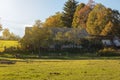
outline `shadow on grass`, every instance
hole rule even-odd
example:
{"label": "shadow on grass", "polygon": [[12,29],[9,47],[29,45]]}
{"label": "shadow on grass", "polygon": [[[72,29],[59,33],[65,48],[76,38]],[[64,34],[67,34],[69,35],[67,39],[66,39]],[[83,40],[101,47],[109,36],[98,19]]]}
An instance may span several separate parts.
{"label": "shadow on grass", "polygon": [[19,61],[23,62],[21,61],[34,60],[109,60],[107,59],[112,60],[119,60],[120,58],[120,56],[114,56],[104,57],[96,55],[96,53],[93,53],[91,56],[90,52],[88,55],[88,53],[83,55],[69,55],[65,56],[67,55],[63,56],[65,55],[60,56],[56,55],[58,56],[40,56],[37,54],[27,54],[29,53],[25,54],[21,53],[23,54],[18,53],[20,54],[19,57],[15,57],[16,54],[14,53],[10,54],[12,53],[0,53],[0,61],[2,59],[15,61]]}

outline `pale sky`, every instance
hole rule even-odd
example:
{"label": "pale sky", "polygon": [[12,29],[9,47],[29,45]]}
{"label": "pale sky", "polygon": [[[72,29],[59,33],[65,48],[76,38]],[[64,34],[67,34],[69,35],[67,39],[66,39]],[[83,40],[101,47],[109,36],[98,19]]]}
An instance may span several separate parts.
{"label": "pale sky", "polygon": [[[61,12],[64,6],[64,3],[68,0],[0,0],[0,22],[3,26],[3,28],[9,28],[11,32],[12,32],[18,35],[23,36],[24,34],[25,25],[30,25],[34,24],[34,21],[40,19],[43,23],[45,20],[45,19],[59,11]],[[113,9],[116,9],[120,11],[120,0],[95,0],[96,3],[101,3],[107,7],[109,7]],[[87,0],[75,0],[77,1],[81,3],[81,2],[86,3],[89,1]]]}

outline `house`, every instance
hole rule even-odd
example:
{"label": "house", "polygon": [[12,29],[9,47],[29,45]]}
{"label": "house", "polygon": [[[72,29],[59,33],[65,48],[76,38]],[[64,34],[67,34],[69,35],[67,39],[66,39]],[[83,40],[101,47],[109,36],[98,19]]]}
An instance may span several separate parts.
{"label": "house", "polygon": [[108,47],[112,47],[112,46],[116,47],[120,47],[120,38],[116,36],[97,36],[93,35],[89,37],[93,38],[97,40],[100,40],[104,46]]}
{"label": "house", "polygon": [[[57,28],[53,27],[55,28],[47,28],[51,30],[53,36],[55,37],[59,32],[62,33],[67,33],[68,32],[72,34],[72,36],[75,36],[71,39],[76,40],[74,39],[79,40],[80,38],[84,38],[89,36],[89,35],[86,30],[86,29],[72,28],[59,28],[55,27]],[[77,44],[77,46],[73,44],[65,44],[67,45],[64,44],[60,47],[65,48],[73,48],[71,47],[81,48],[81,46],[78,46]],[[26,27],[25,30],[25,35],[28,35],[32,29],[32,27]],[[50,48],[55,48],[56,44],[57,43],[52,43],[54,44],[50,45]],[[67,38],[66,41],[69,41]],[[40,29],[42,29],[41,26]]]}
{"label": "house", "polygon": [[[58,35],[56,34],[60,32],[63,33],[69,32],[72,33],[73,37],[74,36],[73,40],[78,39],[85,38],[89,38],[87,37],[92,38],[98,40],[100,40],[104,46],[107,46],[112,47],[110,46],[120,47],[120,37],[114,36],[103,36],[93,35],[89,35],[85,28],[84,29],[74,28],[60,28],[56,27],[52,28],[47,28],[51,30],[54,36]],[[60,47],[67,48],[72,48],[74,46],[81,48],[83,46],[77,45],[77,46],[73,44],[73,45],[70,44],[66,45],[64,44]],[[29,33],[32,29],[32,27],[26,27],[25,30],[25,35],[29,34]],[[56,44],[52,44],[54,45],[50,45],[50,48],[54,48]],[[42,29],[41,26],[40,29]]]}
{"label": "house", "polygon": [[113,40],[113,42],[116,47],[120,47],[120,38],[116,36],[115,36]]}

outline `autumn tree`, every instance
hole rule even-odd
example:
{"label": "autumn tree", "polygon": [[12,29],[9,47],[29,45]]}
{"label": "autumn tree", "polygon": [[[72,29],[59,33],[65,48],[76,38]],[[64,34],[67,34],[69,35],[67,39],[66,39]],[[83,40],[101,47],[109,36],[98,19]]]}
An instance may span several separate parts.
{"label": "autumn tree", "polygon": [[105,27],[105,25],[107,25],[109,21],[109,16],[110,18],[111,11],[109,11],[106,7],[101,4],[97,4],[94,8],[90,13],[88,17],[87,23],[87,27],[86,28],[89,34],[96,35],[100,35],[100,34]]}
{"label": "autumn tree", "polygon": [[120,24],[119,26],[120,20],[120,13],[118,11],[110,9],[111,8],[107,8],[101,4],[97,4],[91,12],[90,12],[87,23],[87,28],[86,28],[89,34],[94,35],[105,35],[103,36],[112,35],[119,35],[120,33],[119,34],[120,28]]}
{"label": "autumn tree", "polygon": [[52,16],[50,16],[50,17],[46,19],[45,23],[42,25],[45,27],[63,27],[63,24],[61,19],[62,13],[58,12],[54,15]]}
{"label": "autumn tree", "polygon": [[90,6],[86,5],[85,7],[84,5],[84,9],[83,7],[79,12],[79,27],[84,28],[86,28],[86,24],[87,22],[88,16],[91,10]]}
{"label": "autumn tree", "polygon": [[64,7],[63,11],[64,9],[63,13],[62,18],[61,16],[62,20],[64,27],[72,27],[73,18],[77,5],[78,2],[74,0],[69,0],[65,3]]}
{"label": "autumn tree", "polygon": [[86,24],[88,17],[88,16],[90,12],[94,7],[95,6],[95,2],[93,0],[89,0],[88,3],[88,4],[81,3],[81,4],[77,6],[76,11],[74,15],[73,24],[72,22],[73,26],[73,27],[80,28],[86,28]]}
{"label": "autumn tree", "polygon": [[72,24],[73,27],[76,28],[80,25],[79,20],[79,14],[80,16],[79,12],[85,5],[86,4],[82,3],[78,5],[75,12]]}
{"label": "autumn tree", "polygon": [[36,24],[38,23],[36,23],[31,27],[26,27],[25,35],[24,36],[21,40],[22,41],[20,41],[23,47],[28,50],[34,52],[34,51],[39,52],[39,57],[41,55],[40,50],[41,52],[41,48],[45,48],[49,46],[50,44],[51,38],[52,40],[51,35],[52,33],[50,29],[46,27],[39,27],[41,26]]}
{"label": "autumn tree", "polygon": [[112,35],[113,33],[112,34],[113,30],[112,30],[114,26],[112,22],[107,22],[109,23],[105,25],[105,27],[102,31],[100,35],[106,36],[107,35]]}

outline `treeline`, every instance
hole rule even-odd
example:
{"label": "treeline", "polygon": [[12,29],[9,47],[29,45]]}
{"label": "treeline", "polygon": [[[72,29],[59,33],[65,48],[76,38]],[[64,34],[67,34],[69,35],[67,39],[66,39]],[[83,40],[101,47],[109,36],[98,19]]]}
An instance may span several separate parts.
{"label": "treeline", "polygon": [[21,39],[20,36],[13,34],[15,33],[10,32],[8,28],[3,29],[1,25],[0,30],[1,32],[2,30],[2,36],[0,36],[0,40],[20,40]]}
{"label": "treeline", "polygon": [[[92,39],[87,39],[83,38],[81,39],[76,36],[77,34],[78,36],[76,29],[79,30],[85,29],[90,35],[103,36],[120,36],[120,14],[118,10],[113,10],[110,8],[108,8],[103,5],[99,3],[96,4],[96,3],[90,0],[87,4],[82,3],[78,4],[78,2],[74,0],[68,0],[65,4],[63,10],[63,12],[58,12],[54,15],[53,15],[46,19],[47,20],[43,23],[39,20],[37,20],[35,24],[31,28],[25,29],[27,30],[24,37],[21,39],[21,43],[26,50],[39,51],[39,53],[41,49],[43,50],[52,44],[53,44],[57,45],[55,47],[59,49],[60,49],[60,45],[67,44],[82,45],[85,51],[89,50],[94,51],[98,50],[102,48],[102,45],[100,41],[98,40],[96,41]],[[71,32],[61,33],[63,32],[58,32],[55,36],[50,28],[72,28],[75,30],[72,30]]]}
{"label": "treeline", "polygon": [[63,12],[58,12],[54,15],[53,15],[46,19],[47,20],[43,23],[43,27],[61,27],[78,28],[85,28],[89,34],[94,35],[104,35],[102,36],[111,35],[120,35],[119,30],[120,32],[120,14],[118,10],[113,10],[110,8],[105,7],[105,6],[100,3],[96,3],[90,0],[89,0],[88,4],[80,3],[79,5],[78,2],[74,0],[68,0],[65,4],[63,10]]}

